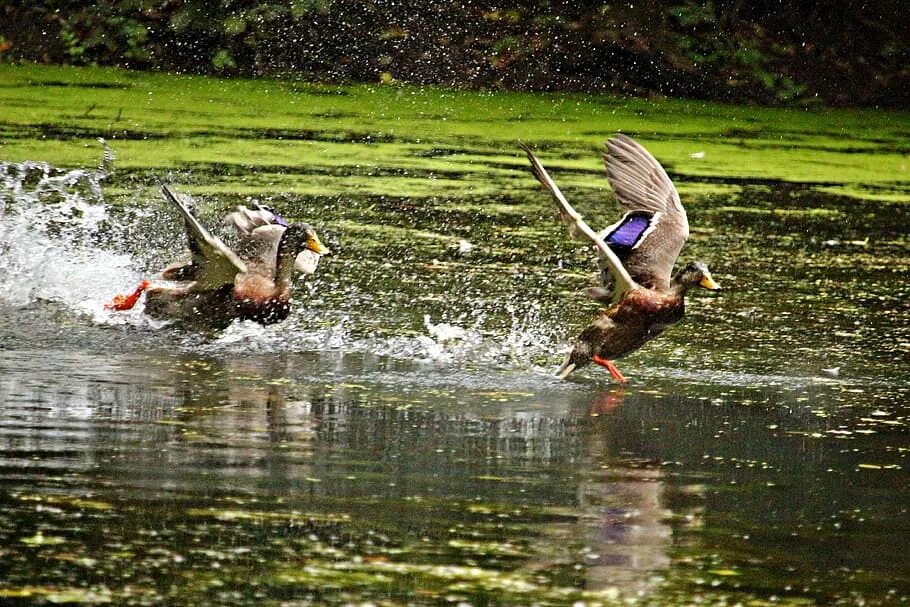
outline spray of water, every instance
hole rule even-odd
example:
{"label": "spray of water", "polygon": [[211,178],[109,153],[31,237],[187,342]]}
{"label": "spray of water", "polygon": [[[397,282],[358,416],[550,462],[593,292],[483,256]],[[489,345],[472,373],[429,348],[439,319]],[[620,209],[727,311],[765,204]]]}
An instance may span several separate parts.
{"label": "spray of water", "polygon": [[524,307],[522,314],[512,310],[506,327],[490,327],[487,314],[482,311],[451,321],[435,321],[428,315],[424,315],[422,331],[399,331],[408,333],[377,336],[355,335],[356,320],[347,313],[336,314],[331,310],[300,310],[281,325],[263,326],[250,322],[235,322],[213,340],[202,346],[207,352],[264,352],[305,351],[357,353],[410,361],[431,366],[473,364],[488,368],[521,368],[528,371],[541,371],[549,374],[556,358],[562,357],[558,350],[558,329],[543,323],[538,305]]}
{"label": "spray of water", "polygon": [[102,309],[104,302],[110,297],[112,285],[132,283],[137,279],[130,256],[105,248],[102,244],[116,237],[117,226],[111,221],[100,183],[110,174],[114,153],[101,141],[104,150],[101,164],[95,169],[62,170],[43,162],[28,161],[19,163],[0,162],[0,303],[15,307],[24,307],[43,301],[54,302],[103,322],[126,322],[126,318],[116,319]]}
{"label": "spray of water", "polygon": [[[23,307],[51,302],[100,324],[132,324],[160,329],[163,325],[144,316],[141,305],[128,312],[113,312],[103,309],[114,293],[132,288],[143,276],[145,262],[123,252],[128,235],[135,231],[130,222],[146,223],[143,212],[111,214],[100,184],[112,170],[113,155],[105,145],[103,159],[98,169],[63,170],[41,162],[0,163],[0,305]],[[302,351],[360,353],[433,365],[474,364],[495,367],[535,369],[550,366],[558,340],[556,327],[546,327],[537,304],[508,308],[505,326],[501,314],[486,313],[480,301],[472,314],[443,320],[424,315],[422,327],[392,327],[382,336],[365,336],[354,330],[362,320],[345,311],[299,306],[284,324],[264,327],[251,322],[237,322],[213,337],[174,340],[184,346],[210,353],[238,353]]]}

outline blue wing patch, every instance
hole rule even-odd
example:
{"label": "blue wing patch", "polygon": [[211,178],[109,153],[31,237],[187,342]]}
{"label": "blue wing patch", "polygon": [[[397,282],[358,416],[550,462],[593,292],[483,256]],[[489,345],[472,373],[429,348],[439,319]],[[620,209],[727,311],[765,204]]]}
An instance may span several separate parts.
{"label": "blue wing patch", "polygon": [[642,239],[652,225],[654,213],[641,211],[635,211],[627,214],[604,236],[604,240],[621,259],[625,258]]}

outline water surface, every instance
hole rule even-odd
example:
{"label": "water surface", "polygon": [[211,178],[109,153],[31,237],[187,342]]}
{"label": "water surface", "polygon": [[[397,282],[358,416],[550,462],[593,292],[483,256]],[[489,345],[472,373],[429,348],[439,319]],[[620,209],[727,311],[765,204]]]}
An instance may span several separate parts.
{"label": "water surface", "polygon": [[[279,326],[234,325],[221,333],[202,334],[145,319],[139,311],[112,315],[102,304],[181,252],[180,228],[144,168],[107,171],[34,163],[0,163],[0,553],[0,596],[10,604],[103,603],[131,605],[484,604],[777,604],[804,605],[904,604],[910,600],[908,434],[910,286],[907,200],[881,199],[834,195],[833,184],[748,182],[685,196],[694,233],[682,257],[705,259],[727,290],[719,297],[697,292],[690,300],[685,321],[618,365],[633,382],[619,388],[598,368],[561,382],[550,376],[571,339],[597,309],[578,294],[595,276],[589,254],[565,238],[547,199],[524,173],[517,152],[510,179],[528,181],[526,189],[490,197],[465,183],[461,192],[419,197],[364,194],[292,196],[252,179],[260,197],[276,197],[287,217],[312,221],[337,256],[324,259],[316,276],[299,282],[293,315]],[[613,209],[603,190],[565,188],[597,227],[613,219]],[[189,187],[217,187],[223,176],[213,164],[199,164],[178,175]],[[199,211],[210,223],[247,194],[208,194]],[[593,180],[598,160],[593,152],[583,176]],[[459,240],[471,241],[470,254],[459,253]],[[683,191],[698,181],[678,176]],[[569,185],[576,172],[556,176]]]}

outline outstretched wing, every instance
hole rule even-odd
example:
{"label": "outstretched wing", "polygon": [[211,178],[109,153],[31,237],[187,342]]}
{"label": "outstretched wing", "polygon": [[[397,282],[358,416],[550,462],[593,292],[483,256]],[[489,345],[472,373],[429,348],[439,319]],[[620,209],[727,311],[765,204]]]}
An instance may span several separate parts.
{"label": "outstretched wing", "polygon": [[[239,237],[236,247],[238,252],[248,265],[249,271],[270,277],[274,277],[277,265],[278,245],[288,223],[271,208],[256,203],[256,209],[240,205],[226,217],[225,222],[234,227]],[[295,270],[304,274],[314,274],[319,260],[319,255],[309,250],[299,252],[295,261]]]}
{"label": "outstretched wing", "polygon": [[604,158],[608,178],[620,205],[627,211],[620,221],[606,228],[600,235],[618,255],[633,279],[646,287],[662,289],[669,288],[671,274],[677,258],[689,234],[688,221],[677,190],[662,166],[646,149],[628,136],[618,135],[607,142]]}
{"label": "outstretched wing", "polygon": [[195,281],[194,288],[215,289],[228,284],[233,284],[237,274],[246,272],[247,268],[243,261],[219,239],[211,234],[195,217],[186,206],[166,184],[160,183],[162,193],[183,215],[191,257],[191,271],[184,272]]}
{"label": "outstretched wing", "polygon": [[614,300],[620,298],[628,291],[638,287],[615,253],[598,234],[593,231],[584,221],[581,215],[571,206],[530,148],[522,146],[531,163],[533,173],[540,183],[550,192],[557,204],[561,220],[567,225],[570,235],[575,238],[585,239],[593,243],[604,266],[608,268],[617,286],[613,294]]}

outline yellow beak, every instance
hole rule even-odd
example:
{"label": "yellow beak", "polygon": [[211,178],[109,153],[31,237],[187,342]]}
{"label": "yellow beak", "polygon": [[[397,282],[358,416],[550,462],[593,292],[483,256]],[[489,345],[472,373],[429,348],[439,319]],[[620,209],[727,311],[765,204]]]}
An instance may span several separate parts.
{"label": "yellow beak", "polygon": [[713,290],[720,290],[721,286],[712,278],[710,274],[705,273],[699,282],[700,286],[706,289]]}
{"label": "yellow beak", "polygon": [[331,253],[331,251],[321,243],[317,236],[313,233],[308,235],[307,242],[307,249],[308,249],[320,255],[327,255]]}

